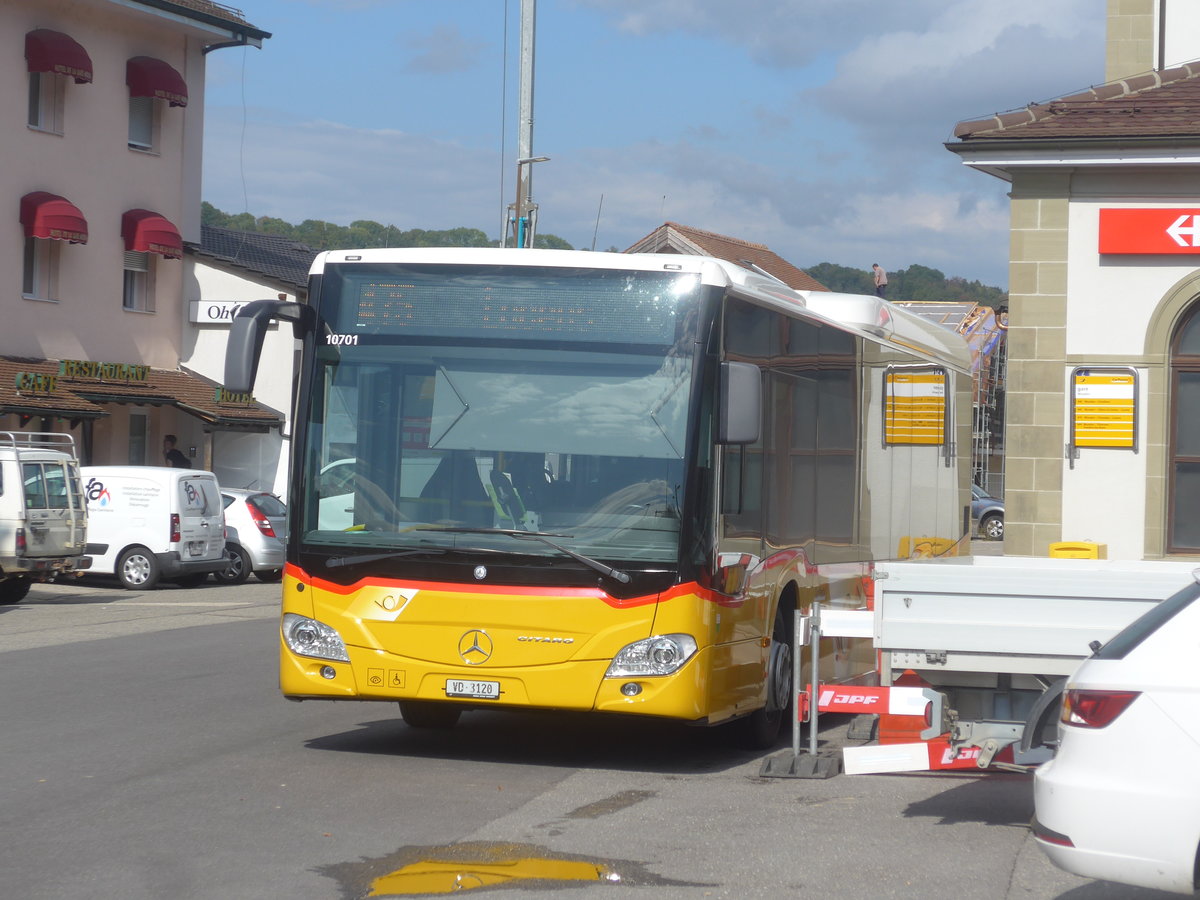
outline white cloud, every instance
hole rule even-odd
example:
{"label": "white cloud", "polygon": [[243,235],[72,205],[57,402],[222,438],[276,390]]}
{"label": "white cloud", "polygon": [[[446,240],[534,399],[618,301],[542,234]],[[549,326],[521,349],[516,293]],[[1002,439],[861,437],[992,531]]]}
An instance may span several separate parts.
{"label": "white cloud", "polygon": [[443,74],[468,71],[477,65],[480,56],[487,47],[482,42],[467,40],[458,28],[450,25],[435,27],[431,32],[421,35],[410,35],[401,40],[414,54],[405,67],[410,72],[430,74]]}

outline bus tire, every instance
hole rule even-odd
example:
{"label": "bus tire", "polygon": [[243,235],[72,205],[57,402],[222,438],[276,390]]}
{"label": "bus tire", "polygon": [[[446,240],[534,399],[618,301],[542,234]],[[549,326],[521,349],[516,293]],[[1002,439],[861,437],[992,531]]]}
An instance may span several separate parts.
{"label": "bus tire", "polygon": [[458,721],[462,711],[461,707],[453,704],[427,701],[399,701],[399,707],[403,721],[410,727],[418,728],[448,730],[454,727]]}
{"label": "bus tire", "polygon": [[18,576],[8,578],[0,582],[0,604],[11,604],[19,602],[28,594],[32,584],[32,579]]}
{"label": "bus tire", "polygon": [[159,565],[155,556],[146,547],[134,546],[123,551],[117,562],[116,575],[119,582],[126,590],[151,590],[157,585],[160,575]]}
{"label": "bus tire", "polygon": [[773,748],[778,740],[782,725],[792,707],[793,673],[792,644],[787,621],[790,610],[782,602],[776,615],[772,636],[767,675],[767,698],[766,705],[733,723],[737,733],[738,743],[747,750],[763,750]]}

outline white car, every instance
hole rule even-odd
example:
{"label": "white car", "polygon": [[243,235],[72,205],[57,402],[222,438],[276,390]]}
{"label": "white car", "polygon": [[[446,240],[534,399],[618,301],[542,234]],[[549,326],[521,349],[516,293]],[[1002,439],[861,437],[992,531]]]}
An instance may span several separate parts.
{"label": "white car", "polygon": [[1142,615],[1082,663],[1065,687],[1059,730],[1060,743],[1055,758],[1038,769],[1034,776],[1035,814],[1033,829],[1040,846],[1057,866],[1080,876],[1192,895],[1200,885],[1200,583],[1194,582]]}

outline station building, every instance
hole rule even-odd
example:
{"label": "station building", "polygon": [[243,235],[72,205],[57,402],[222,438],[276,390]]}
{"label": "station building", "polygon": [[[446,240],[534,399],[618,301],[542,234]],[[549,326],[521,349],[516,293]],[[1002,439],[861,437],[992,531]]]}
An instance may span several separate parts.
{"label": "station building", "polygon": [[947,147],[967,165],[1010,183],[1010,292],[1005,423],[1005,554],[1043,556],[1059,541],[1091,544],[1110,558],[1139,559],[1200,556],[1200,63],[1188,61],[1200,55],[1200,9],[1186,0],[1109,0],[1105,83],[1046,102],[958,124]]}

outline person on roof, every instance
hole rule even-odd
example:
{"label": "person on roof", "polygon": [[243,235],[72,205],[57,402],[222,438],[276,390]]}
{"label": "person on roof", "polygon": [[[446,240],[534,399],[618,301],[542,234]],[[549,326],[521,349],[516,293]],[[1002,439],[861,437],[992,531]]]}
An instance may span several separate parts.
{"label": "person on roof", "polygon": [[887,273],[878,263],[873,263],[872,266],[876,296],[884,299],[888,282]]}

